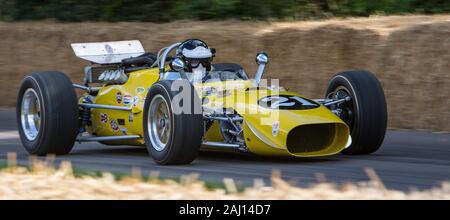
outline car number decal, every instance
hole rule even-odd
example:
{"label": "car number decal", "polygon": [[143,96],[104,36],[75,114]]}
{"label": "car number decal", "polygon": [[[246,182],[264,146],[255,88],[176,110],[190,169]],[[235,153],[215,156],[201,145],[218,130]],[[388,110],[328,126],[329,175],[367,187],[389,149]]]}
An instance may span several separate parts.
{"label": "car number decal", "polygon": [[258,102],[259,105],[263,107],[272,109],[289,110],[295,110],[310,109],[319,107],[319,104],[316,103],[312,101],[298,96],[292,95],[271,95],[273,96],[268,96],[261,98]]}

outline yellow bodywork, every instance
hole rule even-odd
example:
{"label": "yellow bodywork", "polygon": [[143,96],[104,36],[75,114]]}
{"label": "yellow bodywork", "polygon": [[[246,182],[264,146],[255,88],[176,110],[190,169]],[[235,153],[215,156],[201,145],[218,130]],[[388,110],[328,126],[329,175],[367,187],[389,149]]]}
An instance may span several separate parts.
{"label": "yellow bodywork", "polygon": [[[263,155],[282,155],[306,157],[311,156],[321,156],[335,154],[344,149],[347,143],[349,135],[349,128],[342,120],[323,106],[317,108],[302,110],[275,110],[262,107],[258,105],[258,100],[268,95],[286,95],[301,96],[295,93],[284,91],[274,91],[266,89],[255,89],[251,80],[239,80],[235,81],[215,82],[193,85],[206,101],[203,106],[211,108],[235,109],[244,119],[243,127],[246,146],[250,152]],[[107,85],[102,87],[93,102],[99,104],[132,107],[132,112],[101,109],[91,109],[91,123],[88,127],[88,132],[96,136],[129,135],[138,135],[143,137],[143,113],[145,98],[150,87],[159,80],[159,73],[157,68],[152,68],[129,73],[129,80],[124,85]],[[335,128],[334,137],[327,147],[318,151],[295,153],[289,151],[286,143],[289,132],[299,126],[313,124],[329,124]],[[207,141],[223,141],[218,122],[214,122],[203,138]],[[144,139],[111,141],[106,144],[144,145]],[[277,129],[274,133],[274,125],[276,125]]]}
{"label": "yellow bodywork", "polygon": [[[158,68],[150,69],[137,71],[130,73],[128,81],[122,85],[113,85],[103,86],[95,97],[95,104],[101,104],[119,106],[128,106],[132,107],[132,112],[103,109],[91,109],[91,118],[92,124],[88,128],[88,132],[97,136],[131,135],[139,135],[143,137],[143,115],[144,103],[148,90],[152,84],[159,80]],[[137,145],[143,145],[144,142],[143,138],[134,140],[111,141],[105,143],[112,144]],[[124,101],[126,96],[131,96],[133,100],[137,97],[136,103],[131,102],[127,105]],[[122,98],[120,103],[116,100],[119,92]],[[105,114],[108,118],[102,121],[101,114]],[[116,123],[119,129],[113,129],[112,123]],[[119,121],[123,121],[123,124],[119,124]]]}

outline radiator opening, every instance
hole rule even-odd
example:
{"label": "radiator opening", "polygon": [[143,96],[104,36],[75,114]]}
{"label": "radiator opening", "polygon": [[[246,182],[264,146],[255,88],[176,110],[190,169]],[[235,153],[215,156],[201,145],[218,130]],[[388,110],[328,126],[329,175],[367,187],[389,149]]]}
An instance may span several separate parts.
{"label": "radiator opening", "polygon": [[337,127],[335,123],[325,123],[323,124],[315,124],[301,125],[296,127],[289,132],[287,139],[287,149],[292,153],[304,153],[315,152],[320,151],[325,149],[332,144],[336,135],[336,127]]}

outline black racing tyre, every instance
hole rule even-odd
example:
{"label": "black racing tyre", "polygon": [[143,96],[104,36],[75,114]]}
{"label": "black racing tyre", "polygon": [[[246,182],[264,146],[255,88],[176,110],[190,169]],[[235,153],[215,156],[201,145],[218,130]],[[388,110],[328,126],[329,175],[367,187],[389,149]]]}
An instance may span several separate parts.
{"label": "black racing tyre", "polygon": [[58,72],[49,71],[45,72],[36,72],[29,74],[22,82],[18,94],[16,112],[17,123],[21,141],[26,150],[31,154],[40,156],[50,154],[62,155],[70,152],[74,144],[79,127],[77,97],[71,81],[65,74]]}
{"label": "black racing tyre", "polygon": [[385,97],[381,84],[377,79],[374,74],[366,71],[348,71],[335,74],[330,82],[326,94],[327,98],[343,98],[349,95],[352,100],[338,105],[333,105],[331,109],[337,111],[341,119],[346,122],[350,129],[352,140],[352,144],[341,153],[351,155],[362,154],[369,154],[378,150],[382,144],[384,139],[387,126],[387,109]]}
{"label": "black racing tyre", "polygon": [[[149,153],[156,163],[164,165],[175,164],[189,164],[196,158],[202,141],[203,133],[203,118],[201,110],[201,101],[192,85],[186,80],[177,80],[173,81],[163,80],[152,85],[146,97],[144,108],[143,126],[144,128],[144,137],[147,149]],[[180,91],[174,91],[173,86],[177,88],[180,84],[184,85]],[[180,113],[182,108],[178,103],[186,104],[184,111]],[[185,98],[180,102],[181,95]]]}

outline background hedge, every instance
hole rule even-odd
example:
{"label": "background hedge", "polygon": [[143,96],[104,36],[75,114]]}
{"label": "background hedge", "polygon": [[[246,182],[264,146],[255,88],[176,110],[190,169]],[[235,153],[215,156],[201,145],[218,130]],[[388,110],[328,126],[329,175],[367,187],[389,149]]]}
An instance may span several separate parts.
{"label": "background hedge", "polygon": [[140,21],[163,22],[181,19],[206,20],[220,20],[225,19],[254,20],[280,19],[287,20],[317,18],[323,18],[335,16],[368,16],[374,14],[399,14],[414,13],[429,14],[450,12],[450,0],[444,0],[246,0],[150,0],[144,1],[130,0],[5,0],[0,0],[0,20],[7,21],[41,20],[48,19],[60,21]]}

